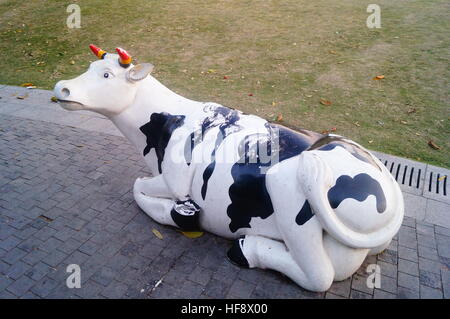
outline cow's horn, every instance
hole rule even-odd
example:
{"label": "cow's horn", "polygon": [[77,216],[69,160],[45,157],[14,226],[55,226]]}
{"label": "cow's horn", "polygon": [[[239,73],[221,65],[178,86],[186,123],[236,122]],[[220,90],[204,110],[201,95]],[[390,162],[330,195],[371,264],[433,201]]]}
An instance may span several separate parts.
{"label": "cow's horn", "polygon": [[119,63],[122,67],[127,68],[130,66],[132,59],[131,57],[124,49],[120,48],[116,48],[116,50],[119,55]]}
{"label": "cow's horn", "polygon": [[107,53],[107,52],[99,48],[92,44],[89,45],[89,46],[92,52],[100,59],[104,59],[104,58]]}

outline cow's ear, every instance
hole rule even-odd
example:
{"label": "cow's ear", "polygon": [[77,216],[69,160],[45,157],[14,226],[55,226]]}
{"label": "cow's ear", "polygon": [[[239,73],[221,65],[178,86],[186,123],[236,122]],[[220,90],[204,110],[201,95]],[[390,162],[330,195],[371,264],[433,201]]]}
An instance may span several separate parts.
{"label": "cow's ear", "polygon": [[143,63],[133,66],[127,73],[127,79],[132,82],[139,81],[143,79],[149,75],[152,71],[154,67],[152,64],[148,63]]}

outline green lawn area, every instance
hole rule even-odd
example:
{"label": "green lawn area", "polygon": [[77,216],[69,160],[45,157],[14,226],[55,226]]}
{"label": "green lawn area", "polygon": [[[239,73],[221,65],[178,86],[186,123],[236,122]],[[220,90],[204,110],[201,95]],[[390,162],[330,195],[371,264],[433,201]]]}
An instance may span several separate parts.
{"label": "green lawn area", "polygon": [[[30,82],[41,88],[51,89],[58,80],[72,78],[85,71],[94,57],[87,48],[91,42],[110,52],[118,45],[128,50],[137,61],[154,63],[154,76],[171,89],[189,98],[204,101],[213,101],[273,120],[282,115],[284,125],[319,131],[336,129],[335,133],[351,138],[368,148],[450,168],[450,123],[450,67],[450,9],[448,0],[380,0],[382,29],[366,28],[367,7],[373,0],[289,0],[282,1],[242,0],[133,0],[34,1],[0,0],[0,83],[14,85]],[[72,2],[81,6],[81,29],[68,29],[65,22],[68,15],[66,8]],[[431,140],[442,149],[435,150],[427,144]],[[377,75],[385,75],[383,80],[373,80]],[[330,101],[331,105],[320,104],[321,99]]]}

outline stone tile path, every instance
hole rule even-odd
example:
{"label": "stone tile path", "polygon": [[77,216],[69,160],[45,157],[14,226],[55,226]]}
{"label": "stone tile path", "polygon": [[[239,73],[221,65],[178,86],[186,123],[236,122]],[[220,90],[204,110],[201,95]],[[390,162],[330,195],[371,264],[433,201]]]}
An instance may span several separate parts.
{"label": "stone tile path", "polygon": [[[229,263],[224,256],[231,242],[208,233],[198,239],[189,239],[174,229],[155,223],[140,210],[134,202],[131,190],[135,177],[149,174],[138,153],[105,118],[89,113],[68,113],[49,101],[51,92],[3,86],[0,93],[0,298],[450,298],[450,236],[448,203],[405,192],[407,216],[399,233],[388,249],[382,255],[370,257],[352,278],[333,285],[327,293],[313,293],[303,290],[282,275],[269,270],[241,269]],[[69,289],[65,282],[70,274],[65,270],[69,264],[79,264],[81,269],[81,289]],[[375,263],[381,267],[381,288],[368,289],[366,267]],[[433,223],[427,222],[428,210],[441,210],[433,218]],[[163,236],[162,241],[151,232],[156,228]],[[16,99],[27,94],[24,99]]]}

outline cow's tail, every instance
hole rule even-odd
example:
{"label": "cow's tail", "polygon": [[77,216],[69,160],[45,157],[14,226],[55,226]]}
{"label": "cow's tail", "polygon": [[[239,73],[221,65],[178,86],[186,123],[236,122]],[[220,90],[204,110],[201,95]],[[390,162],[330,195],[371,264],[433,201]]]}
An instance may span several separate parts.
{"label": "cow's tail", "polygon": [[391,203],[390,208],[394,210],[392,217],[386,225],[374,231],[367,233],[358,232],[346,225],[340,219],[331,206],[328,199],[327,192],[333,185],[333,172],[327,163],[314,151],[305,151],[300,156],[299,161],[298,178],[304,193],[314,213],[324,229],[335,239],[348,246],[355,248],[373,248],[378,247],[387,243],[393,238],[400,228],[403,219],[404,211],[403,197],[398,184],[383,164],[373,157],[379,165],[383,175],[387,175],[391,181],[392,189],[387,191],[394,191],[394,196],[391,196],[396,203]]}

